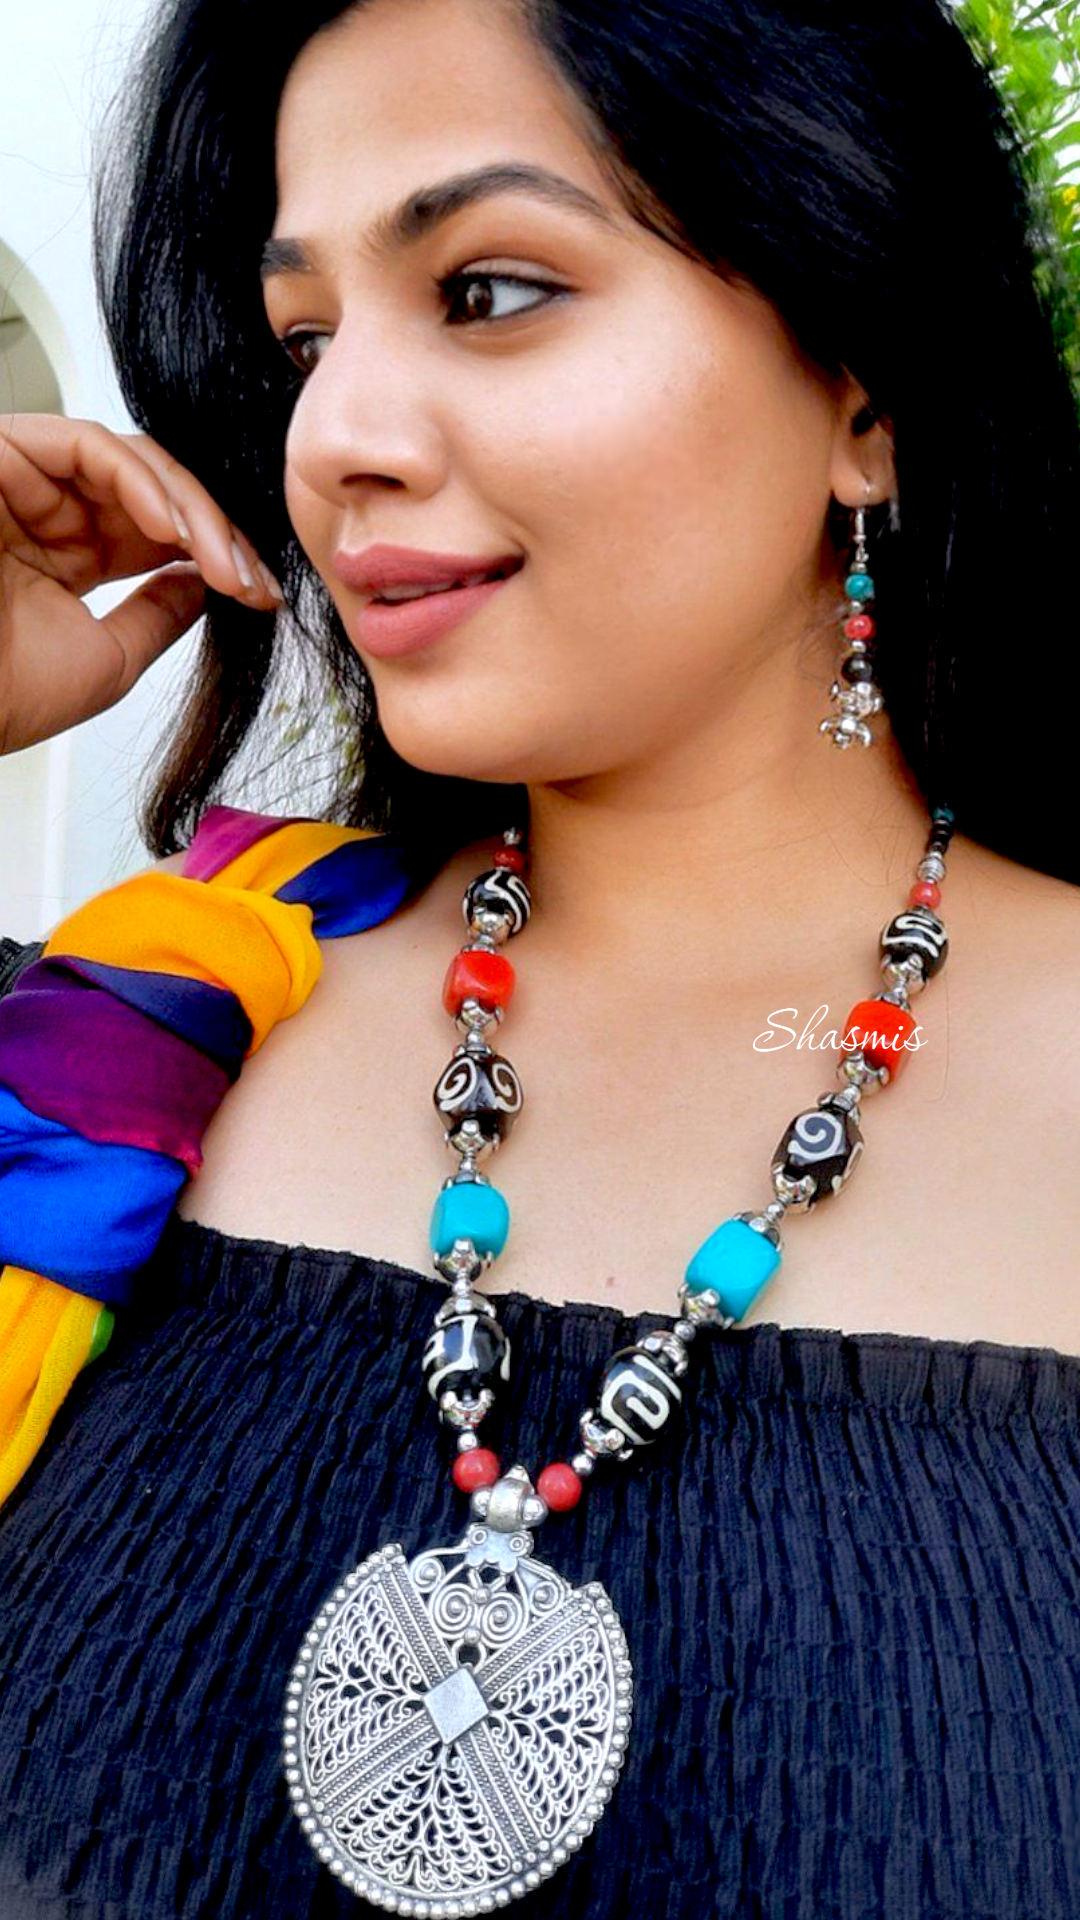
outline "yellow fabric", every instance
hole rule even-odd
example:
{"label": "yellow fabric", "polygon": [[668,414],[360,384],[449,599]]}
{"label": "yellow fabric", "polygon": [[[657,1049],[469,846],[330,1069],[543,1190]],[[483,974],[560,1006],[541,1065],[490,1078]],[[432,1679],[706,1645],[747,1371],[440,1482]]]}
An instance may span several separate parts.
{"label": "yellow fabric", "polygon": [[[150,870],[90,899],[57,925],[46,943],[43,957],[61,954],[144,970],[168,972],[227,988],[237,996],[254,1028],[248,1055],[257,1051],[277,1021],[294,1013],[309,996],[322,970],[321,949],[311,932],[312,912],[304,903],[287,905],[245,885],[191,880],[179,875]],[[243,865],[238,859],[223,874]]]}
{"label": "yellow fabric", "polygon": [[4,1268],[0,1287],[0,1504],[6,1499],[38,1451],[64,1397],[88,1360],[96,1326],[103,1311],[102,1304],[48,1279],[10,1265]]}

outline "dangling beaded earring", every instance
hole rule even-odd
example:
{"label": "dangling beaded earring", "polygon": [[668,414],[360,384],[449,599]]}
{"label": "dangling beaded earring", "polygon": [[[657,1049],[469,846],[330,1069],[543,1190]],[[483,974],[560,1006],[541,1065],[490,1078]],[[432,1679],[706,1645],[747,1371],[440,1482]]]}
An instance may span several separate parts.
{"label": "dangling beaded earring", "polygon": [[[866,719],[883,709],[883,696],[875,683],[869,654],[877,623],[866,609],[875,597],[874,583],[868,571],[868,554],[866,538],[866,506],[854,510],[854,553],[845,585],[847,601],[842,618],[841,634],[844,656],[830,691],[835,714],[820,721],[819,732],[829,734],[837,746],[845,750],[857,742],[870,747],[874,738]],[[867,499],[872,488],[866,481]]]}

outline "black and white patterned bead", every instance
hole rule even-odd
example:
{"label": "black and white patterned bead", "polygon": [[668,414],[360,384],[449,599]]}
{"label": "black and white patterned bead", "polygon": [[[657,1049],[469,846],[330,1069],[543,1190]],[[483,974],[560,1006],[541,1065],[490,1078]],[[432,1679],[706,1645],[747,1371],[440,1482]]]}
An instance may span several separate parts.
{"label": "black and white patterned bead", "polygon": [[484,1387],[495,1391],[499,1382],[507,1382],[510,1377],[510,1345],[507,1335],[493,1315],[479,1311],[454,1315],[432,1329],[424,1350],[422,1368],[429,1393],[437,1401],[448,1388],[458,1395],[478,1395]]}
{"label": "black and white patterned bead", "polygon": [[474,1136],[478,1128],[481,1139],[489,1142],[506,1138],[523,1106],[523,1090],[518,1074],[509,1060],[490,1051],[463,1047],[457,1050],[442,1072],[433,1093],[434,1104],[444,1120],[451,1141],[464,1146],[467,1134],[459,1144],[455,1138],[463,1121],[474,1120],[477,1127],[468,1131]]}
{"label": "black and white patterned bead", "polygon": [[631,1446],[638,1447],[655,1441],[681,1406],[683,1393],[672,1373],[656,1355],[638,1346],[620,1350],[613,1355],[602,1376],[598,1401],[598,1417],[624,1436]]}
{"label": "black and white patterned bead", "polygon": [[463,915],[467,928],[477,934],[492,931],[492,916],[505,926],[507,936],[513,936],[523,929],[531,916],[531,898],[526,879],[510,869],[493,868],[480,873],[467,887],[463,899]]}
{"label": "black and white patterned bead", "polygon": [[796,1116],[784,1133],[774,1153],[771,1171],[776,1191],[797,1211],[808,1211],[820,1200],[838,1191],[847,1182],[865,1147],[857,1115],[843,1100],[823,1094],[816,1108]]}
{"label": "black and white patterned bead", "polygon": [[935,913],[925,906],[919,905],[906,908],[886,925],[880,936],[880,951],[883,959],[897,963],[915,956],[921,960],[924,977],[930,978],[939,971],[947,958],[948,941],[944,925]]}

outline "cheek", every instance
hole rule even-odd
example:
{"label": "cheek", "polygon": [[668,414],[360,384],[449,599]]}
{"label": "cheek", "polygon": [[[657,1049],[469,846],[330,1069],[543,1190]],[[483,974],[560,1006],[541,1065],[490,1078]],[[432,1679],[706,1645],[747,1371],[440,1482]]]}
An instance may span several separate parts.
{"label": "cheek", "polygon": [[673,658],[680,655],[692,676],[696,649],[705,672],[778,617],[816,557],[829,490],[829,441],[821,398],[797,368],[756,336],[722,332],[713,313],[697,328],[670,312],[634,338],[609,338],[534,396],[528,438],[516,437],[523,523],[538,560],[531,586],[556,638],[566,647],[572,679],[603,681],[617,656],[621,672],[638,669],[643,685],[670,676]]}

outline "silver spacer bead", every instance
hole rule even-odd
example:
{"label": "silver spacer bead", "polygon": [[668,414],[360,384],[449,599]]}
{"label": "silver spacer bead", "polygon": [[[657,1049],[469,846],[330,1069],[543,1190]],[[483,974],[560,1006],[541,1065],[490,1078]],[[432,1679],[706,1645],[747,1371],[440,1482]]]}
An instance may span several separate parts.
{"label": "silver spacer bead", "polygon": [[[457,1178],[462,1181],[483,1179],[477,1163],[497,1152],[501,1143],[498,1135],[486,1140],[481,1133],[470,1131],[475,1122],[467,1121],[451,1129],[444,1129],[444,1143],[462,1156]],[[465,1128],[469,1128],[463,1144],[460,1136]]]}
{"label": "silver spacer bead", "polygon": [[[474,998],[470,997],[464,1001],[455,1018],[455,1026],[470,1035],[473,1031],[484,1034],[490,1026],[497,1026],[501,1023],[503,1010],[500,1006],[490,1009]],[[494,947],[484,947],[482,951],[492,951]],[[462,951],[471,951],[477,949],[462,949]]]}
{"label": "silver spacer bead", "polygon": [[918,864],[917,872],[919,879],[931,881],[936,883],[941,881],[945,878],[946,868],[944,859],[938,853],[932,853],[923,857]]}
{"label": "silver spacer bead", "polygon": [[595,1468],[595,1460],[590,1454],[582,1452],[574,1455],[570,1463],[573,1469],[580,1477],[585,1478],[592,1474]]}
{"label": "silver spacer bead", "polygon": [[844,1086],[839,1092],[828,1089],[818,1096],[819,1101],[827,1101],[835,1108],[841,1108],[847,1112],[857,1114],[861,1098],[861,1087],[857,1085]]}
{"label": "silver spacer bead", "polygon": [[778,1167],[772,1174],[773,1185],[777,1196],[788,1206],[797,1211],[805,1210],[814,1199],[816,1186],[813,1176],[809,1174],[802,1176],[797,1180],[793,1180]]}
{"label": "silver spacer bead", "polygon": [[503,839],[506,847],[516,847],[522,845],[524,838],[523,828],[515,827],[509,827],[503,831]]}
{"label": "silver spacer bead", "polygon": [[[433,1264],[437,1272],[457,1289],[464,1283],[468,1284],[479,1278],[485,1269],[486,1262],[480,1255],[471,1239],[459,1238],[454,1241],[452,1249],[446,1254],[433,1256]],[[453,1180],[447,1180],[443,1186],[454,1185]]]}
{"label": "silver spacer bead", "polygon": [[698,1331],[698,1326],[696,1322],[685,1318],[680,1318],[674,1325],[674,1337],[685,1345],[689,1345],[696,1336]]}
{"label": "silver spacer bead", "polygon": [[467,1428],[459,1432],[457,1442],[457,1449],[459,1453],[466,1453],[476,1449],[479,1445],[478,1436],[474,1430]]}
{"label": "silver spacer bead", "polygon": [[594,1409],[588,1408],[582,1414],[579,1421],[579,1428],[585,1452],[595,1459],[604,1457],[627,1458],[632,1450],[624,1435],[617,1429],[606,1426],[596,1419]]}
{"label": "silver spacer bead", "polygon": [[871,1093],[888,1084],[890,1076],[887,1067],[873,1068],[867,1063],[861,1050],[854,1050],[842,1056],[837,1067],[837,1076],[851,1086],[856,1086],[864,1093]]}
{"label": "silver spacer bead", "polygon": [[673,1331],[661,1329],[646,1334],[638,1344],[642,1351],[659,1356],[664,1355],[670,1363],[675,1378],[681,1378],[688,1366],[688,1357],[683,1343],[676,1339]]}
{"label": "silver spacer bead", "polygon": [[471,1293],[469,1281],[464,1277],[454,1282],[454,1291],[438,1308],[434,1317],[434,1325],[439,1328],[444,1327],[454,1320],[473,1314],[483,1314],[493,1319],[497,1319],[492,1303],[488,1298]]}
{"label": "silver spacer bead", "polygon": [[735,1324],[735,1316],[723,1314],[720,1309],[719,1295],[711,1288],[692,1294],[684,1281],[678,1290],[682,1316],[696,1326],[715,1325],[725,1329]]}
{"label": "silver spacer bead", "polygon": [[920,957],[916,955],[911,955],[900,961],[883,957],[881,964],[882,977],[890,988],[898,989],[903,988],[910,994],[921,992],[927,984]]}
{"label": "silver spacer bead", "polygon": [[447,1425],[457,1429],[478,1427],[496,1402],[493,1389],[485,1387],[476,1395],[459,1395],[453,1390],[448,1390],[441,1395],[438,1405],[440,1417]]}
{"label": "silver spacer bead", "polygon": [[[780,1235],[773,1215],[762,1212],[743,1211],[735,1216],[763,1236],[777,1249],[780,1245]],[[785,1205],[781,1202],[781,1213]]]}
{"label": "silver spacer bead", "polygon": [[496,947],[506,943],[509,938],[511,930],[511,921],[505,914],[494,910],[481,908],[472,915],[469,924],[471,930],[478,936],[476,945],[489,941]]}

